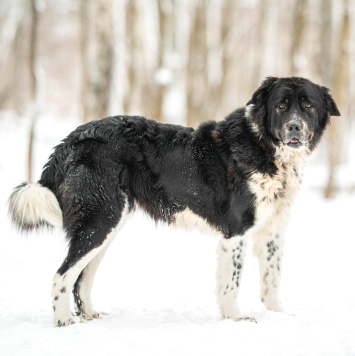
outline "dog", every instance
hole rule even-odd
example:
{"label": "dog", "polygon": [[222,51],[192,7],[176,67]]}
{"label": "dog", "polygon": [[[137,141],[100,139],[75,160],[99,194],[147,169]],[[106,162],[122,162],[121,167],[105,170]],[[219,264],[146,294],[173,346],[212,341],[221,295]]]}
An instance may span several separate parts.
{"label": "dog", "polygon": [[102,315],[93,308],[90,295],[96,271],[107,249],[128,215],[138,208],[142,209],[156,221],[174,225],[186,225],[190,223],[205,226],[219,237],[217,275],[217,296],[221,317],[236,320],[254,320],[241,314],[236,301],[240,284],[247,241],[252,238],[260,269],[261,299],[268,310],[283,311],[279,295],[284,236],[291,205],[299,188],[305,159],[317,146],[332,116],[339,116],[340,112],[328,89],[301,77],[279,78],[267,77],[244,108],[237,109],[223,120],[203,123],[196,129],[160,123],[137,116],[114,116],[80,126],[66,137],[54,150],[44,168],[39,183],[24,183],[15,188],[9,199],[9,211],[12,221],[19,230],[26,231],[46,226],[57,226],[64,229],[68,243],[68,255],[53,278],[52,297],[55,326],[65,326],[75,322],[70,307],[70,293],[73,292],[76,315],[89,321]]}

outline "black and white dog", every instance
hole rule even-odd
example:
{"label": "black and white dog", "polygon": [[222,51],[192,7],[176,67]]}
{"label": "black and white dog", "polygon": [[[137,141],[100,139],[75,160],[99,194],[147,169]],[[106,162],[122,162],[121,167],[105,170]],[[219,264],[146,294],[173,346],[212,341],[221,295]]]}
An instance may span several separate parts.
{"label": "black and white dog", "polygon": [[280,276],[284,236],[290,208],[300,184],[305,159],[317,145],[329,121],[330,115],[339,116],[339,111],[327,88],[319,86],[306,79],[296,77],[288,78],[269,77],[260,86],[246,106],[233,112],[224,121],[204,123],[197,129],[159,123],[136,116],[115,116],[80,126],[58,145],[45,166],[39,183],[24,183],[15,189],[9,200],[9,210],[13,221],[20,230],[29,230],[43,226],[58,226],[64,228],[69,244],[68,255],[54,277],[52,295],[55,325],[64,326],[74,322],[70,307],[70,294],[73,290],[77,315],[88,320],[101,316],[93,308],[90,295],[96,271],[110,243],[121,227],[126,217],[138,207],[147,212],[154,220],[173,225],[177,224],[202,223],[221,237],[218,253],[217,293],[221,316],[235,320],[250,319],[242,316],[236,303],[247,243],[252,237],[260,268],[261,297],[267,308],[274,311],[283,311],[279,298]]}

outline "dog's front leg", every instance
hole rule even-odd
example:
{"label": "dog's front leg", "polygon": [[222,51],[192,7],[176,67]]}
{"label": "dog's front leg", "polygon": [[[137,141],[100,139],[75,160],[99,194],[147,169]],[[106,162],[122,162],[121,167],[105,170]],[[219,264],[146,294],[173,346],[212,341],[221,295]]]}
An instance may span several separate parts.
{"label": "dog's front leg", "polygon": [[254,246],[254,251],[259,261],[260,282],[261,298],[262,301],[268,310],[280,312],[284,311],[279,297],[283,251],[284,241],[284,231],[280,229],[272,229],[266,232],[266,231],[255,239]]}
{"label": "dog's front leg", "polygon": [[237,298],[240,285],[243,266],[247,243],[247,237],[245,236],[236,236],[229,239],[222,239],[219,244],[218,249],[217,285],[217,295],[221,316],[223,319],[231,319],[235,321],[244,320],[255,320],[252,318],[242,316],[237,305]]}

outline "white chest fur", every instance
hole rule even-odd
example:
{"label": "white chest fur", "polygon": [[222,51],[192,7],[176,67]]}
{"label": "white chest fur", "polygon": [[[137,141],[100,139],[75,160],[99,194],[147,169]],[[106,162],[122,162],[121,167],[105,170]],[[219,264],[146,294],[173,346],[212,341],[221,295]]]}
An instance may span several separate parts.
{"label": "white chest fur", "polygon": [[267,222],[272,216],[283,214],[288,211],[295,198],[297,192],[302,179],[304,161],[307,154],[305,151],[292,151],[288,149],[283,149],[278,152],[275,159],[275,164],[277,168],[276,174],[272,175],[257,173],[253,174],[249,183],[249,187],[256,197],[256,224],[259,225]]}

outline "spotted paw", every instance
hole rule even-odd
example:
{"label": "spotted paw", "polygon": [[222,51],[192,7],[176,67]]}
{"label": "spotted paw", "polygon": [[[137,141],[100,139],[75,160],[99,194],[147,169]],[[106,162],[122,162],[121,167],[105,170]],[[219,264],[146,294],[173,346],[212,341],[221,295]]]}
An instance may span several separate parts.
{"label": "spotted paw", "polygon": [[244,317],[240,317],[235,320],[236,321],[247,321],[257,323],[257,320],[255,318],[246,316]]}
{"label": "spotted paw", "polygon": [[75,323],[74,319],[71,318],[64,320],[65,319],[61,320],[56,320],[55,322],[55,326],[60,327],[68,326],[74,324],[75,324]]}
{"label": "spotted paw", "polygon": [[229,319],[235,321],[244,321],[257,322],[255,318],[247,316],[244,316],[240,313],[239,308],[224,308],[226,309],[221,309],[221,315],[222,319]]}
{"label": "spotted paw", "polygon": [[100,312],[93,312],[91,313],[84,313],[80,314],[80,318],[81,322],[91,321],[95,319],[99,319],[108,316],[108,313]]}
{"label": "spotted paw", "polygon": [[257,323],[257,320],[255,318],[247,316],[233,315],[235,316],[225,316],[224,319],[231,320],[236,322],[243,321],[247,321]]}

